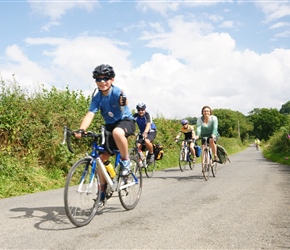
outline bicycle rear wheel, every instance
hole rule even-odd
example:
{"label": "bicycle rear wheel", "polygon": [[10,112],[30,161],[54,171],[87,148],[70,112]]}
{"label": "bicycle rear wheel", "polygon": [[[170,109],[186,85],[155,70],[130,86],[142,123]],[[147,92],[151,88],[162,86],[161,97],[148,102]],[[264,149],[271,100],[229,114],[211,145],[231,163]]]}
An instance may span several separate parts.
{"label": "bicycle rear wheel", "polygon": [[130,162],[131,160],[130,166],[132,173],[131,173],[126,177],[121,177],[119,178],[118,189],[118,193],[120,201],[123,207],[127,210],[131,210],[135,208],[139,201],[141,196],[142,188],[142,170],[138,165],[136,157],[132,156],[130,156]]}
{"label": "bicycle rear wheel", "polygon": [[212,166],[211,164],[211,169],[213,177],[215,177],[217,173],[217,162],[213,162]]}
{"label": "bicycle rear wheel", "polygon": [[187,165],[189,165],[189,161],[188,163],[187,161],[186,157],[187,159],[186,153],[184,149],[182,149],[180,150],[179,159],[179,167],[181,171],[181,172],[185,171]]}
{"label": "bicycle rear wheel", "polygon": [[[151,163],[148,163],[147,161],[146,167],[143,169],[145,169],[145,173],[148,178],[154,177],[153,176],[154,172],[156,168],[156,160],[154,159],[155,160]],[[146,153],[146,158],[148,154],[148,150]]]}
{"label": "bicycle rear wheel", "polygon": [[83,158],[75,163],[72,167],[67,177],[65,186],[64,191],[64,200],[65,210],[66,214],[69,219],[74,225],[79,227],[87,225],[94,217],[96,213],[98,208],[96,204],[99,204],[100,198],[100,188],[99,176],[92,173],[91,158]]}

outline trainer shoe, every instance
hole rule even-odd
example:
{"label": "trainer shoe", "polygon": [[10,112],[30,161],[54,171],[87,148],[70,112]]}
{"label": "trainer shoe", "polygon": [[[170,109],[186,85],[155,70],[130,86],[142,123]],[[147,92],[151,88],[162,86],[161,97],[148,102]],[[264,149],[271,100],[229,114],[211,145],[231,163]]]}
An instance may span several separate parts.
{"label": "trainer shoe", "polygon": [[120,163],[120,168],[121,166],[120,172],[120,176],[128,176],[131,170],[130,169],[130,160],[121,160]]}
{"label": "trainer shoe", "polygon": [[149,154],[149,155],[148,159],[149,157],[148,161],[149,163],[153,163],[155,158],[154,154]]}

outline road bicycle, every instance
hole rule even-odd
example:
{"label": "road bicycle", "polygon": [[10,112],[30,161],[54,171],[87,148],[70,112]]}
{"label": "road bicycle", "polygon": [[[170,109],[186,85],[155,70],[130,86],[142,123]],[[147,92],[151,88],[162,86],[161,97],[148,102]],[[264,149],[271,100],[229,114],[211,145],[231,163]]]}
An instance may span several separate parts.
{"label": "road bicycle", "polygon": [[[130,155],[131,155],[135,156],[139,165],[144,171],[147,177],[149,178],[153,177],[154,172],[156,168],[156,161],[154,157],[154,161],[151,163],[148,162],[147,159],[149,152],[146,148],[143,135],[141,133],[137,133],[139,134],[136,134],[136,138],[134,147],[130,150]],[[138,146],[138,142],[140,139],[143,139],[142,151],[139,151]]]}
{"label": "road bicycle", "polygon": [[202,140],[202,145],[203,143],[202,150],[202,170],[203,176],[206,182],[209,178],[210,174],[211,171],[214,178],[215,177],[217,172],[217,162],[213,161],[212,158],[212,153],[208,143],[208,137],[203,137]]}
{"label": "road bicycle", "polygon": [[[185,170],[188,165],[190,169],[193,170],[194,166],[194,163],[192,158],[192,154],[190,150],[190,143],[193,142],[194,144],[195,140],[191,139],[186,139],[188,140],[182,140],[182,147],[179,154],[179,167],[181,171],[181,172],[185,171]],[[176,142],[181,142],[179,141],[178,141]]]}
{"label": "road bicycle", "polygon": [[[118,150],[110,150],[108,140],[110,134],[103,125],[101,128],[101,133],[88,132],[82,133],[82,137],[87,137],[91,139],[92,150],[90,154],[86,153],[86,156],[74,163],[67,176],[64,191],[64,202],[66,215],[75,226],[80,227],[89,224],[101,207],[100,205],[106,205],[107,200],[112,197],[114,191],[118,192],[119,199],[123,207],[127,210],[134,209],[140,200],[142,189],[142,174],[141,169],[137,163],[136,157],[130,155],[130,168],[131,170],[128,176],[123,177],[119,175],[120,171],[120,154]],[[115,157],[115,168],[116,176],[112,179],[106,169],[104,164],[100,158],[99,153],[106,151]],[[64,127],[64,139],[63,144],[67,144],[69,151],[74,152],[73,148],[71,146],[71,136],[74,136],[75,131],[72,130],[67,127]],[[107,185],[105,193],[105,200],[103,204],[100,201],[101,193],[100,174],[102,174],[106,181]]]}

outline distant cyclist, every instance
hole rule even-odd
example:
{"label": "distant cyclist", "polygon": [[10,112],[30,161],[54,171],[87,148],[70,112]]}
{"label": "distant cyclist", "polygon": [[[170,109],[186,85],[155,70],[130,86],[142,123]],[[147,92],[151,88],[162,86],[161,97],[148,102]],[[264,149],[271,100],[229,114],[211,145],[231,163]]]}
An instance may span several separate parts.
{"label": "distant cyclist", "polygon": [[[195,132],[193,126],[188,124],[188,120],[184,119],[182,120],[181,121],[182,127],[181,127],[179,132],[175,139],[176,143],[182,134],[184,134],[184,140],[182,143],[182,148],[184,144],[184,141],[188,140],[196,139],[195,138]],[[189,146],[190,148],[191,153],[193,157],[193,162],[195,162],[196,158],[196,156],[194,148],[194,143],[195,142],[191,141]]]}
{"label": "distant cyclist", "polygon": [[257,137],[254,142],[255,144],[256,149],[259,150],[260,145],[260,141]]}
{"label": "distant cyclist", "polygon": [[[216,116],[212,115],[212,109],[208,106],[204,106],[201,111],[202,116],[198,118],[196,126],[196,139],[200,138],[207,137],[208,139],[208,143],[212,151],[212,153],[214,157],[214,161],[218,161],[216,141],[217,141],[219,135],[218,130],[218,120]],[[204,142],[202,142],[203,146]]]}
{"label": "distant cyclist", "polygon": [[137,112],[133,116],[143,136],[138,142],[138,146],[139,150],[142,150],[142,146],[143,138],[144,138],[145,145],[149,152],[148,159],[149,163],[153,163],[154,161],[154,157],[153,146],[152,141],[155,139],[156,135],[156,127],[153,121],[151,116],[146,110],[146,104],[142,103],[138,103],[136,106]]}

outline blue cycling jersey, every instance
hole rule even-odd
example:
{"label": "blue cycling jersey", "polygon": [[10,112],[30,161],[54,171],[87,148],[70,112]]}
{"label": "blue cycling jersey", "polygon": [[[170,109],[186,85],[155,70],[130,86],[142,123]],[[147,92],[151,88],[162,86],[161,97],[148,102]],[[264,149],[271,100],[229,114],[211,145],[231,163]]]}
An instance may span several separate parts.
{"label": "blue cycling jersey", "polygon": [[126,119],[132,119],[133,121],[133,116],[128,106],[129,105],[122,106],[120,105],[119,100],[121,92],[121,89],[113,85],[109,91],[108,95],[103,95],[101,91],[98,91],[98,92],[92,99],[90,106],[89,111],[96,113],[99,109],[100,111],[106,124],[113,124],[118,121]]}
{"label": "blue cycling jersey", "polygon": [[145,112],[144,116],[141,116],[137,113],[133,115],[135,116],[133,116],[135,120],[136,121],[141,133],[143,133],[146,127],[147,123],[150,123],[151,125],[150,130],[149,132],[153,130],[156,130],[156,127],[152,119],[150,114],[147,112]]}

